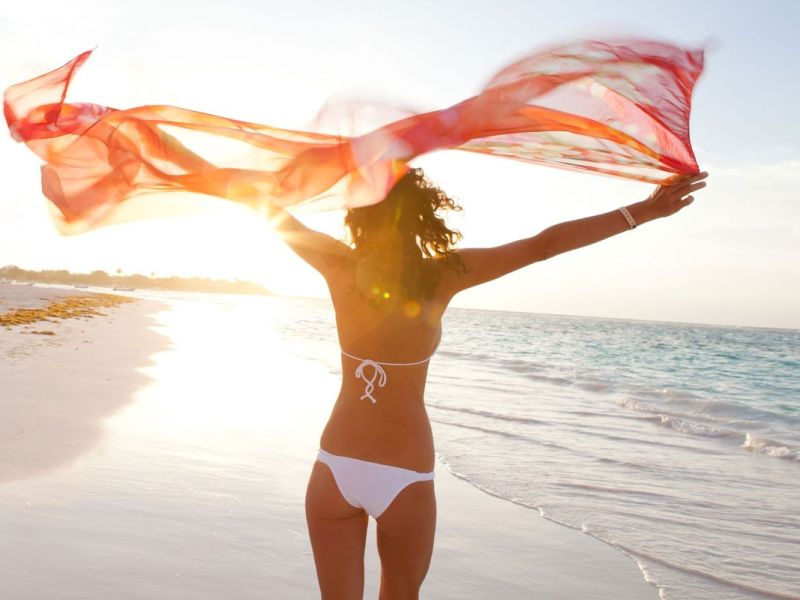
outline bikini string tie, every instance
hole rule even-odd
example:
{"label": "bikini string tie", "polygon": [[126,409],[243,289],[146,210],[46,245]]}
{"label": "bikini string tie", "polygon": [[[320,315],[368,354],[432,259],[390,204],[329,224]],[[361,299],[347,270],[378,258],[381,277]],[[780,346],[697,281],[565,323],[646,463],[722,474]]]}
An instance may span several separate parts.
{"label": "bikini string tie", "polygon": [[[361,379],[366,383],[365,392],[361,397],[362,400],[369,398],[374,405],[377,399],[371,395],[375,387],[375,383],[377,378],[377,383],[380,387],[384,387],[387,381],[387,377],[386,373],[379,363],[369,359],[364,359],[358,366],[355,371],[355,375],[357,379]],[[373,367],[372,377],[368,378],[364,372],[365,367]]]}

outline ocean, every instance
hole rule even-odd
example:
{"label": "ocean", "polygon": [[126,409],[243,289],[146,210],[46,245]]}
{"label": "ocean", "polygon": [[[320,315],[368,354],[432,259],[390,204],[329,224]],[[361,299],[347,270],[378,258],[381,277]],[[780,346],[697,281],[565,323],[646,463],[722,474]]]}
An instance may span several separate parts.
{"label": "ocean", "polygon": [[[448,310],[441,345],[430,366],[426,402],[433,427],[438,457],[451,472],[487,493],[540,512],[546,518],[602,540],[635,560],[647,580],[655,584],[664,600],[800,598],[800,331],[457,309]],[[290,352],[325,364],[333,373],[341,370],[331,303],[322,300],[273,298],[264,301],[279,304],[275,325]]]}

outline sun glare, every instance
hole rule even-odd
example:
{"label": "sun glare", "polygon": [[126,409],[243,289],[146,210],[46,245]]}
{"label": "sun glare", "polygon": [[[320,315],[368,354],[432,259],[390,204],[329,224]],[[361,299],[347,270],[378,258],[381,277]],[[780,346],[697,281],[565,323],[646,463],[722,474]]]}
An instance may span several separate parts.
{"label": "sun glare", "polygon": [[[238,431],[257,432],[271,437],[298,435],[320,430],[319,417],[298,422],[296,409],[289,408],[301,398],[305,402],[319,402],[332,397],[331,385],[336,386],[330,375],[322,366],[292,357],[275,324],[277,302],[271,298],[221,295],[218,300],[206,296],[202,301],[184,300],[168,300],[174,307],[154,314],[154,330],[168,337],[172,345],[169,350],[152,355],[152,365],[139,370],[151,379],[152,383],[139,391],[136,402],[106,423],[112,429],[121,428],[149,437],[154,434],[182,442],[189,446],[202,446],[204,440]],[[325,410],[314,410],[313,415],[325,415]]]}

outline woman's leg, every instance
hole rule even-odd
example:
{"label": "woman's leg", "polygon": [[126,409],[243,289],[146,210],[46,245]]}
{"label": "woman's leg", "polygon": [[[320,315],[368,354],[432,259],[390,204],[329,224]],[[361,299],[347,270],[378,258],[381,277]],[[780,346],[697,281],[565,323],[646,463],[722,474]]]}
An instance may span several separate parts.
{"label": "woman's leg", "polygon": [[400,492],[390,505],[377,519],[377,542],[381,563],[381,576],[379,600],[416,600],[419,594],[419,590],[428,570],[432,554],[436,520],[436,504],[433,481],[420,481],[411,484]]}
{"label": "woman's leg", "polygon": [[364,555],[368,518],[366,512],[349,504],[341,495],[329,467],[318,461],[314,464],[307,488],[305,502],[306,516],[322,600],[362,600],[364,587]]}

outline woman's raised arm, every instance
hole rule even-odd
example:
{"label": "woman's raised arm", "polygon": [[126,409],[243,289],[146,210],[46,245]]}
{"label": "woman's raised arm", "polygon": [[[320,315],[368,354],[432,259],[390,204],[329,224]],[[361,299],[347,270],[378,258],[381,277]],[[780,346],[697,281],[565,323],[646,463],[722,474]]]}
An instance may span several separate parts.
{"label": "woman's raised arm", "polygon": [[[497,278],[523,267],[581,247],[589,245],[628,230],[630,225],[621,210],[615,210],[606,213],[556,224],[531,237],[493,248],[467,249],[456,251],[464,267],[462,273],[451,276],[450,292],[454,293]],[[671,184],[659,186],[648,199],[626,207],[637,226],[649,221],[676,213],[693,201],[692,192],[705,187],[706,171],[692,176],[685,176],[675,180]]]}
{"label": "woman's raised arm", "polygon": [[341,259],[349,256],[352,251],[348,246],[328,235],[315,230],[306,226],[295,217],[282,208],[268,202],[265,206],[267,216],[274,229],[285,243],[301,258],[327,278],[333,268],[340,263]]}
{"label": "woman's raised arm", "polygon": [[338,259],[352,252],[349,247],[329,236],[306,226],[284,209],[266,199],[256,183],[260,174],[252,170],[216,167],[210,163],[205,162],[197,172],[183,178],[183,183],[188,189],[192,189],[194,179],[203,182],[202,192],[231,200],[251,207],[265,214],[273,228],[287,245],[299,256],[327,278],[333,266],[339,263]]}

